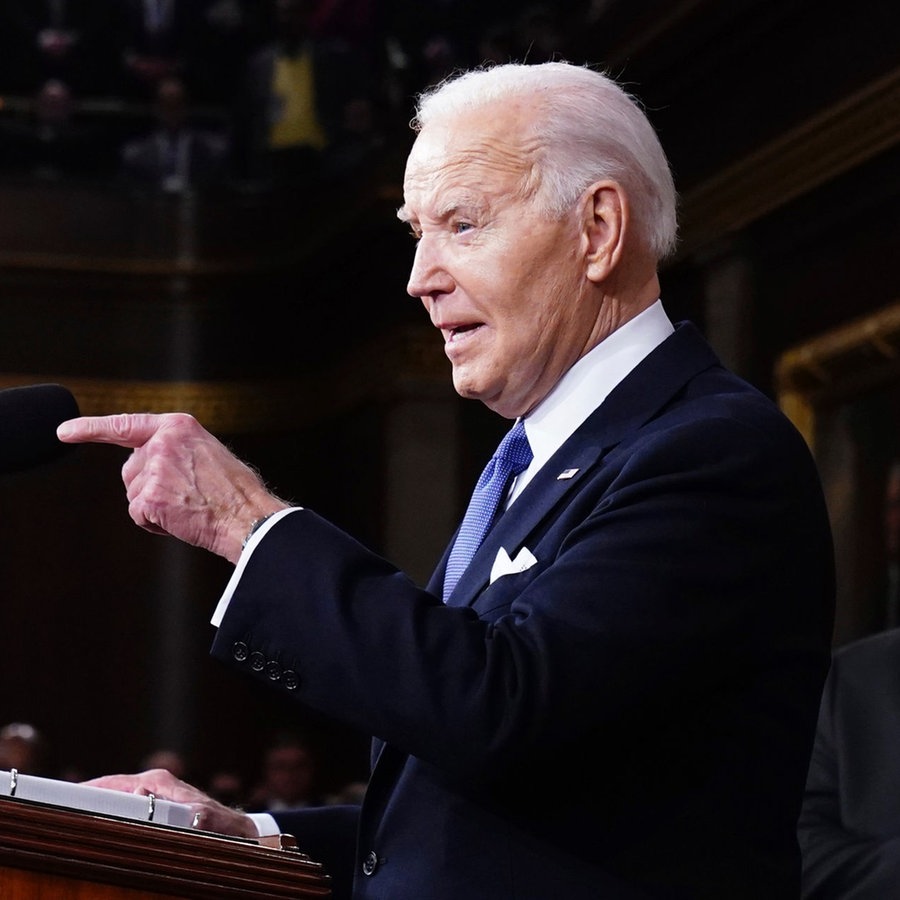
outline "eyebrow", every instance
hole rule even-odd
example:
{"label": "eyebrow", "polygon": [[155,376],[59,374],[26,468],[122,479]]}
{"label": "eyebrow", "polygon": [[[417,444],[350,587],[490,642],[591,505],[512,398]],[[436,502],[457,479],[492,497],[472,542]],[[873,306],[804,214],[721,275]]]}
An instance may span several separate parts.
{"label": "eyebrow", "polygon": [[[467,192],[463,195],[452,199],[435,211],[434,217],[435,221],[445,221],[464,210],[471,214],[484,212],[489,206],[484,195]],[[418,218],[411,214],[406,205],[402,205],[396,212],[397,218],[404,222],[410,222]]]}

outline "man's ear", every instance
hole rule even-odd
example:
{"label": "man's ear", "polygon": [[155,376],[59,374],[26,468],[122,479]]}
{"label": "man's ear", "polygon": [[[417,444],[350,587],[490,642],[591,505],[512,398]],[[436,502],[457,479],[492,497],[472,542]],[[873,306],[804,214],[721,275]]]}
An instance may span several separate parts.
{"label": "man's ear", "polygon": [[598,283],[607,279],[618,264],[622,255],[629,221],[629,207],[624,191],[618,183],[610,181],[596,182],[585,192],[583,211],[583,235],[585,250],[586,275],[590,280]]}

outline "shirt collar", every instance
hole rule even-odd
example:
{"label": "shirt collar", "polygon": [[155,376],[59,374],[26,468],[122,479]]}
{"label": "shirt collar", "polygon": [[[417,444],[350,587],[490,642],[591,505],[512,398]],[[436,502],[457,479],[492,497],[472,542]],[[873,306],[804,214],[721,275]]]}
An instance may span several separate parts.
{"label": "shirt collar", "polygon": [[564,375],[550,393],[525,420],[525,428],[534,457],[532,464],[517,480],[514,491],[517,495],[540,468],[596,409],[616,386],[655,348],[674,332],[674,328],[661,303],[658,299],[654,304],[610,334],[574,364]]}

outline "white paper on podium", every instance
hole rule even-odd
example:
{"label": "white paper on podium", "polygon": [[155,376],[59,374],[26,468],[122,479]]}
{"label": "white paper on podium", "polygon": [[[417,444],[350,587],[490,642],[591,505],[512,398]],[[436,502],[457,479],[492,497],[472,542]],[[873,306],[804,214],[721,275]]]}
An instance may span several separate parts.
{"label": "white paper on podium", "polygon": [[8,771],[0,770],[0,795],[73,809],[115,816],[134,820],[147,821],[178,827],[191,827],[193,816],[189,805],[147,796],[141,796],[94,786],[19,773],[14,770]]}

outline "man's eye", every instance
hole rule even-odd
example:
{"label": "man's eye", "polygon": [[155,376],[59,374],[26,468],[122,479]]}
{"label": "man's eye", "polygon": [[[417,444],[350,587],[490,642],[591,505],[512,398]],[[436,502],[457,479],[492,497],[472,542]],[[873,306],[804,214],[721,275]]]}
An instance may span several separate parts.
{"label": "man's eye", "polygon": [[456,233],[463,233],[470,230],[474,227],[471,223],[465,222],[458,222],[454,224],[454,229]]}

